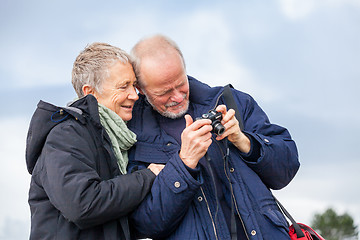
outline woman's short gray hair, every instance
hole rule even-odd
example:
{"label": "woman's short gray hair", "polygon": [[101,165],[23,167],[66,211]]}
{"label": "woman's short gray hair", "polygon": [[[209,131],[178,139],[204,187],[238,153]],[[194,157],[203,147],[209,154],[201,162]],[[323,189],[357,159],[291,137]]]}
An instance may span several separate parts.
{"label": "woman's short gray hair", "polygon": [[114,64],[120,61],[125,64],[128,63],[132,64],[131,56],[123,50],[117,47],[105,43],[101,43],[95,42],[85,47],[85,48],[77,57],[73,65],[72,74],[72,84],[79,98],[84,96],[82,89],[84,85],[89,85],[93,87],[97,92],[101,93],[102,89],[102,84],[104,80],[109,76],[109,68]]}

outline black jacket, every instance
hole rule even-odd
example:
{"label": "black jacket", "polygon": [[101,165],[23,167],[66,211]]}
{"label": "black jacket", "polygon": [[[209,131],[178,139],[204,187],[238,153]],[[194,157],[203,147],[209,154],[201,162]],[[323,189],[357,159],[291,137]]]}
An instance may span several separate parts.
{"label": "black jacket", "polygon": [[148,168],[125,175],[120,175],[115,156],[112,149],[110,140],[100,122],[97,101],[91,94],[73,103],[70,107],[62,108],[40,101],[31,121],[27,139],[26,158],[28,170],[32,175],[29,193],[29,203],[31,211],[31,228],[30,239],[131,239],[127,216],[143,199],[150,189],[155,176]]}

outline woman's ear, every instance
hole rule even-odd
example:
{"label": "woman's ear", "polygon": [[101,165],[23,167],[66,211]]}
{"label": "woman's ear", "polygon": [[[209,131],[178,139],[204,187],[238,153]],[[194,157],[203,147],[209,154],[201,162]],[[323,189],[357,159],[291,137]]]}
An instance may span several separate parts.
{"label": "woman's ear", "polygon": [[82,89],[84,96],[89,95],[87,94],[91,94],[95,96],[95,92],[92,86],[85,84],[87,85],[83,85]]}

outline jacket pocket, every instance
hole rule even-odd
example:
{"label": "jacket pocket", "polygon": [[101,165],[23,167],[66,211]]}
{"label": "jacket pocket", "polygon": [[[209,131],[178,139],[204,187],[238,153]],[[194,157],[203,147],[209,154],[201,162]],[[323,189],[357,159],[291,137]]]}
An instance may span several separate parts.
{"label": "jacket pocket", "polygon": [[268,208],[261,211],[261,213],[274,225],[278,227],[282,227],[286,229],[290,228],[289,227],[288,223],[285,218],[284,216],[279,210],[275,209]]}

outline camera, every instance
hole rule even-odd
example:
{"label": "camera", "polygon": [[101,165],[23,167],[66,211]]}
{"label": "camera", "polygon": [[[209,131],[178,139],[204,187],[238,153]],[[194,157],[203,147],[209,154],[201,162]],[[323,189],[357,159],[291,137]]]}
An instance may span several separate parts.
{"label": "camera", "polygon": [[197,120],[202,119],[209,119],[213,122],[211,124],[213,128],[212,132],[213,132],[218,135],[222,135],[224,133],[225,129],[225,128],[221,123],[222,118],[222,114],[223,113],[219,112],[212,110],[211,110],[207,113],[203,113],[201,117],[197,118]]}

